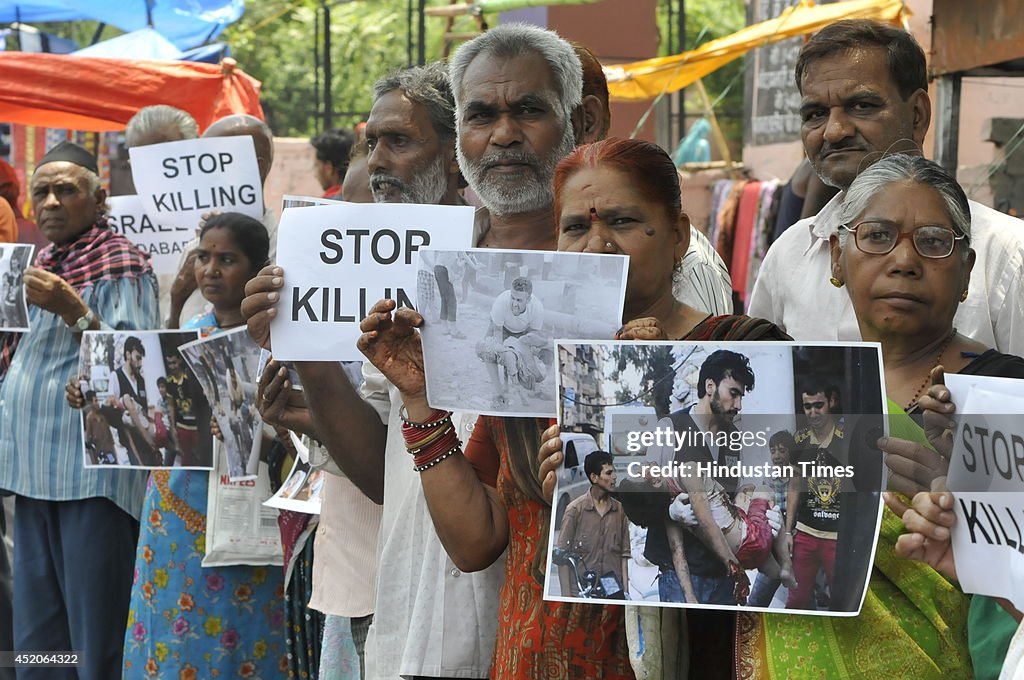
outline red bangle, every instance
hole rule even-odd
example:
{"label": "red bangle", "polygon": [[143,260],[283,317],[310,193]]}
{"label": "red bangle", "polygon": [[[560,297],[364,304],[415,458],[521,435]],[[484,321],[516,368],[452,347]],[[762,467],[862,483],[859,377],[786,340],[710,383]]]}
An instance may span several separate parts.
{"label": "red bangle", "polygon": [[431,415],[430,419],[423,423],[415,423],[408,420],[403,416],[401,429],[407,448],[412,449],[422,442],[427,441],[436,436],[438,427],[451,426],[450,412],[436,410]]}
{"label": "red bangle", "polygon": [[430,430],[426,435],[414,439],[411,437],[406,438],[406,446],[407,450],[410,454],[415,455],[428,448],[455,428],[449,421],[446,428]]}
{"label": "red bangle", "polygon": [[455,433],[454,427],[444,433],[444,435],[428,445],[414,455],[414,470],[421,471],[430,467],[457,451],[461,449],[461,443]]}

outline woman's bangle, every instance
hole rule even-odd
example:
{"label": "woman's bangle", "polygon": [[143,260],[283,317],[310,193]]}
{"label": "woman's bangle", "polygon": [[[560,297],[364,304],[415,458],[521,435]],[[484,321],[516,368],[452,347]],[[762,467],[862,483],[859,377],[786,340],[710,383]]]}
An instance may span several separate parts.
{"label": "woman's bangle", "polygon": [[403,433],[408,425],[409,429],[417,430],[428,429],[441,426],[446,421],[450,421],[451,412],[437,409],[433,410],[430,417],[425,422],[416,422],[409,420],[407,411],[404,404],[400,407],[399,414],[403,424]]}
{"label": "woman's bangle", "polygon": [[414,470],[420,471],[451,455],[455,451],[461,449],[461,444],[455,432],[455,428],[449,428],[442,436],[432,441],[429,445],[422,448],[414,454]]}
{"label": "woman's bangle", "polygon": [[424,464],[414,466],[414,471],[421,473],[453,455],[461,450],[461,443],[448,450]]}
{"label": "woman's bangle", "polygon": [[455,428],[449,421],[447,427],[428,430],[425,436],[418,438],[406,437],[406,446],[407,450],[410,454],[415,455],[426,449],[432,444],[446,435]]}

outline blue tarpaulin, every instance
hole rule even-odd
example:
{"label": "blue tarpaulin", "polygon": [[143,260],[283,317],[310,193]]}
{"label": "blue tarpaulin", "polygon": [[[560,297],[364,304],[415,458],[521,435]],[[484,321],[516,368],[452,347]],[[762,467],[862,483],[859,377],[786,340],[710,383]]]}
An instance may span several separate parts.
{"label": "blue tarpaulin", "polygon": [[182,57],[182,51],[155,30],[147,27],[118,36],[108,40],[102,41],[72,53],[79,56],[85,56],[111,58],[126,58],[165,61],[177,60]]}
{"label": "blue tarpaulin", "polygon": [[[0,4],[0,23],[23,22],[27,23],[55,21],[94,20],[109,24],[127,32],[147,27],[148,15],[152,16],[152,26],[179,49],[186,50],[208,42],[221,33],[226,27],[240,18],[244,10],[244,0],[88,0],[9,0]],[[151,8],[151,13],[147,13],[147,3]]]}

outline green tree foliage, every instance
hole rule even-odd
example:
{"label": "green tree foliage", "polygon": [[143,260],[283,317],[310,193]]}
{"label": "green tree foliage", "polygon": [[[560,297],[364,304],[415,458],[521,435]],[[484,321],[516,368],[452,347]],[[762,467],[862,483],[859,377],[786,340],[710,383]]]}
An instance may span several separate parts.
{"label": "green tree foliage", "polygon": [[[673,36],[672,54],[693,49],[709,41],[726,36],[743,28],[746,24],[744,0],[683,0],[686,14],[686,42],[680,50],[677,29],[679,0],[657,0],[657,20],[662,40],[658,56],[667,56],[669,52],[668,38],[669,34],[668,3],[672,4],[673,11],[671,32]],[[715,110],[720,126],[734,153],[742,149],[744,82],[743,84],[744,59],[738,59],[702,79],[712,102],[718,101]],[[702,103],[695,89],[690,87],[686,92],[685,102],[688,121],[703,114]]]}
{"label": "green tree foliage", "polygon": [[[308,136],[320,129],[318,103],[322,107],[322,81],[318,94],[314,74],[314,48],[315,18],[319,4],[316,0],[250,2],[241,20],[226,30],[223,39],[231,44],[234,56],[242,68],[262,82],[261,101],[276,135]],[[372,83],[392,70],[406,65],[408,32],[407,0],[358,0],[348,3],[332,5],[331,12],[333,125],[350,127],[366,118],[372,103]],[[427,17],[427,61],[439,58],[442,53],[444,20]],[[469,17],[460,17],[453,30],[471,30],[475,25]],[[413,60],[415,55],[417,15],[413,13]],[[322,63],[323,35],[317,49]]]}
{"label": "green tree foliage", "polygon": [[652,344],[648,345],[634,345],[616,346],[611,351],[611,360],[617,366],[611,375],[612,381],[619,381],[622,375],[627,369],[640,373],[640,378],[641,395],[631,394],[620,388],[615,395],[617,403],[624,403],[636,399],[643,404],[654,408],[658,418],[668,415],[673,387],[674,361],[669,345]]}

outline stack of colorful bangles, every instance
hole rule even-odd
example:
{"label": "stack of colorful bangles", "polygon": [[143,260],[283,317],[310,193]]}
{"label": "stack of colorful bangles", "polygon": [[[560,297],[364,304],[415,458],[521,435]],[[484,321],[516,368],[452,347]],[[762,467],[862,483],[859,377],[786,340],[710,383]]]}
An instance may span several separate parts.
{"label": "stack of colorful bangles", "polygon": [[408,452],[414,456],[414,471],[422,472],[461,450],[461,442],[457,437],[455,428],[451,421],[451,412],[435,410],[427,421],[418,424],[407,419],[403,406],[401,413],[402,421],[402,432]]}

